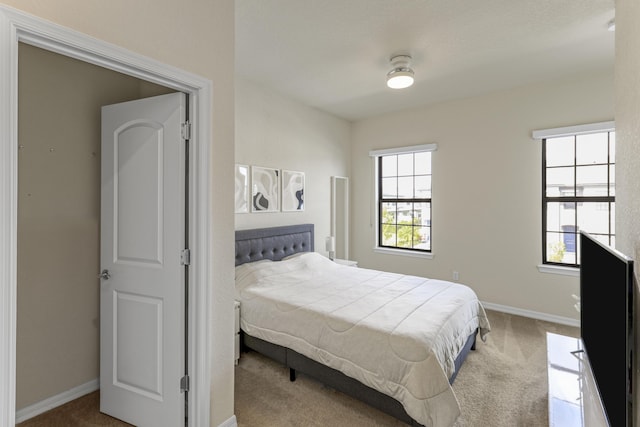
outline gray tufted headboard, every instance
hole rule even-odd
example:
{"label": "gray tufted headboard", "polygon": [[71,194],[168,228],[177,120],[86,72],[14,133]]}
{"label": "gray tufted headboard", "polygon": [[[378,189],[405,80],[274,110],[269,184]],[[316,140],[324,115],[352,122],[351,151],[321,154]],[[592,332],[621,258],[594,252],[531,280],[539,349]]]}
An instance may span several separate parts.
{"label": "gray tufted headboard", "polygon": [[314,224],[298,224],[300,225],[282,226],[256,229],[240,230],[236,230],[235,235],[235,265],[237,266],[245,263],[267,259],[278,261],[287,256],[300,252],[309,252],[314,251]]}

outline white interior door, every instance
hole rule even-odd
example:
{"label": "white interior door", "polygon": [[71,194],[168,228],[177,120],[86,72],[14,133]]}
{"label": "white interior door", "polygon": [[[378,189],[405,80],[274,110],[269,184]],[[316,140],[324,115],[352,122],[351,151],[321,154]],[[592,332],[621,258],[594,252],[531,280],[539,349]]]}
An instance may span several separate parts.
{"label": "white interior door", "polygon": [[181,134],[181,126],[185,122],[186,96],[181,92],[102,107],[101,271],[100,332],[100,411],[140,427],[180,426],[185,424],[185,397],[181,389],[181,380],[185,371],[185,267],[181,262],[181,253],[185,246],[185,144]]}

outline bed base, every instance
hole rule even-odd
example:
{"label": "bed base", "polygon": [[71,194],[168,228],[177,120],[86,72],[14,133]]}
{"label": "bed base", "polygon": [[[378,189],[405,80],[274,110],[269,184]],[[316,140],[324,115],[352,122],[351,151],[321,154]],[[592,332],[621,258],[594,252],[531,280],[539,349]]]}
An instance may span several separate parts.
{"label": "bed base", "polygon": [[[401,403],[393,398],[363,384],[339,371],[308,358],[293,350],[251,336],[242,332],[241,339],[243,351],[253,350],[264,355],[289,368],[290,380],[295,381],[297,372],[302,373],[326,385],[357,399],[394,417],[412,426],[419,427],[424,427],[411,418],[406,412]],[[475,350],[477,330],[469,336],[465,345],[455,360],[455,371],[448,381],[452,384],[456,377],[459,370],[470,351]]]}

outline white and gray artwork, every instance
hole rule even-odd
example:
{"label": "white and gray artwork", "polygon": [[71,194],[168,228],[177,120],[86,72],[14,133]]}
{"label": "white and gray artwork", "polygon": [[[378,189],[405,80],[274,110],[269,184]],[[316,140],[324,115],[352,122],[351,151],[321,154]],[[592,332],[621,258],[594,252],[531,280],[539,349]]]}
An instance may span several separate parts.
{"label": "white and gray artwork", "polygon": [[279,170],[276,169],[252,166],[251,170],[252,172],[251,181],[252,191],[251,200],[252,212],[274,212],[279,211]]}
{"label": "white and gray artwork", "polygon": [[237,164],[235,166],[235,213],[245,213],[249,212],[249,166],[245,165]]}
{"label": "white and gray artwork", "polygon": [[286,170],[282,170],[282,211],[304,211],[304,196],[305,176],[303,172],[292,171]]}

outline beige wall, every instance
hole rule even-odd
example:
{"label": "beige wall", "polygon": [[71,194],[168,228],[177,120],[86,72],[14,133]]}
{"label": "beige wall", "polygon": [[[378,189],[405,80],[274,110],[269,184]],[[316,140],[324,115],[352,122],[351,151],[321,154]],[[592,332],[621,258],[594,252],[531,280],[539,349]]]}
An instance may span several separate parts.
{"label": "beige wall", "polygon": [[[359,190],[352,193],[352,255],[362,266],[452,280],[454,270],[459,272],[460,282],[470,285],[483,301],[536,315],[540,313],[576,321],[578,317],[571,294],[578,293],[578,281],[576,277],[539,273],[536,267],[541,261],[541,145],[530,137],[533,130],[612,120],[614,115],[613,69],[596,74],[578,75],[572,78],[544,83],[360,121],[353,125],[352,152],[352,185]],[[373,163],[368,154],[369,150],[436,142],[439,146],[433,157],[433,260],[374,253]]]}
{"label": "beige wall", "polygon": [[617,0],[616,5],[616,110],[617,150],[618,163],[616,170],[616,206],[617,248],[639,262],[636,267],[636,276],[640,271],[640,106],[640,29],[637,24],[640,14],[640,4],[634,0]]}
{"label": "beige wall", "polygon": [[16,365],[16,405],[19,409],[99,378],[99,283],[97,277],[99,266],[100,174],[100,106],[171,91],[136,79],[27,45],[21,45],[19,51],[19,122],[18,205],[18,308]]}
{"label": "beige wall", "polygon": [[236,229],[241,229],[302,223],[315,223],[315,251],[325,253],[325,237],[330,235],[330,176],[349,176],[350,150],[350,124],[346,121],[304,105],[238,78],[236,83],[236,163],[305,172],[305,212],[251,213],[236,214]]}
{"label": "beige wall", "polygon": [[[635,259],[635,268],[636,286],[640,283],[640,118],[640,27],[636,24],[640,16],[640,4],[635,0],[616,0],[616,68],[615,75],[617,148],[616,187],[616,209],[617,249]],[[636,329],[635,333],[636,345],[636,359],[638,358],[640,343],[639,317],[640,309],[639,293],[636,287]],[[640,378],[640,363],[636,360],[634,382]],[[640,425],[640,410],[635,410],[636,425]],[[640,406],[640,393],[636,393],[635,404]]]}
{"label": "beige wall", "polygon": [[134,2],[123,0],[114,0],[102,2],[89,2],[82,0],[61,0],[53,2],[44,2],[37,0],[0,0],[4,4],[135,52],[206,78],[213,82],[213,94],[211,123],[212,135],[212,147],[210,160],[212,199],[216,201],[211,208],[212,239],[211,244],[211,296],[212,312],[208,313],[211,350],[211,425],[218,425],[233,416],[233,255],[232,251],[234,222],[233,210],[234,116],[234,5],[233,0],[157,0],[153,2]]}

